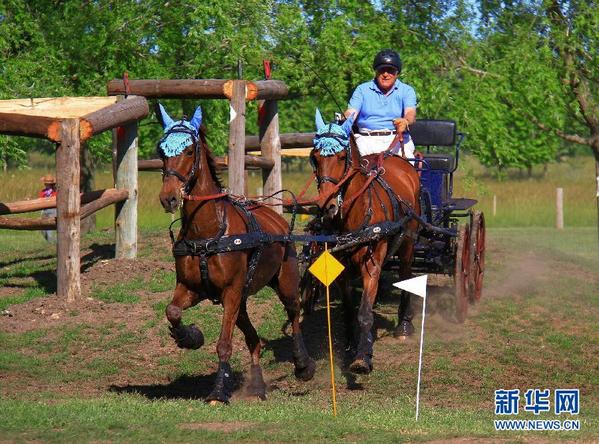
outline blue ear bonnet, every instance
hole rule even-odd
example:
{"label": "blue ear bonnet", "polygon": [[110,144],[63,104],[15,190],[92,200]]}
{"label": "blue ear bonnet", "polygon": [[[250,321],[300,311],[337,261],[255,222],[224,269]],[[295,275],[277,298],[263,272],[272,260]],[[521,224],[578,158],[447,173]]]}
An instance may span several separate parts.
{"label": "blue ear bonnet", "polygon": [[349,146],[349,139],[345,129],[340,125],[333,123],[331,123],[320,128],[316,133],[313,143],[315,149],[319,150],[319,154],[324,157],[331,156],[344,150]]}
{"label": "blue ear bonnet", "polygon": [[184,120],[180,120],[167,125],[164,130],[164,135],[158,145],[159,150],[167,157],[172,157],[177,156],[182,153],[185,148],[195,143],[198,137],[198,130],[193,126],[191,122]]}

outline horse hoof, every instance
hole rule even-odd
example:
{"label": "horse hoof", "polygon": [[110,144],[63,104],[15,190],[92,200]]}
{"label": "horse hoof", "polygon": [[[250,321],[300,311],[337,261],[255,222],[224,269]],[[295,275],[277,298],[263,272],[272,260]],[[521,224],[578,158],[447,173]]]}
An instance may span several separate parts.
{"label": "horse hoof", "polygon": [[403,341],[414,334],[415,329],[411,321],[402,321],[396,328],[394,332],[394,337],[399,339]]}
{"label": "horse hoof", "polygon": [[370,359],[364,358],[359,358],[354,360],[350,366],[350,370],[354,373],[361,374],[369,374],[372,370],[373,368],[371,362],[370,364]]}
{"label": "horse hoof", "polygon": [[295,375],[297,379],[304,381],[308,381],[312,379],[315,373],[316,365],[314,361],[310,359],[305,367],[300,368],[296,366],[295,371]]}
{"label": "horse hoof", "polygon": [[194,323],[188,326],[181,325],[175,328],[170,326],[171,335],[175,340],[178,346],[178,347],[188,349],[199,349],[204,343],[204,337],[202,332],[198,329]]}
{"label": "horse hoof", "polygon": [[265,388],[263,387],[249,387],[246,393],[246,397],[251,400],[261,401],[265,401],[267,399],[266,394]]}

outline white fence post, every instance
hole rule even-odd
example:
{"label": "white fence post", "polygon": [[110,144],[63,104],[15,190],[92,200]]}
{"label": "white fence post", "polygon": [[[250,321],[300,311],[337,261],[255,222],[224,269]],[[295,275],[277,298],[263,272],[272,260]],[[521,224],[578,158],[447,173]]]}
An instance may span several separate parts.
{"label": "white fence post", "polygon": [[564,224],[563,201],[563,188],[557,188],[556,191],[556,229],[564,229]]}

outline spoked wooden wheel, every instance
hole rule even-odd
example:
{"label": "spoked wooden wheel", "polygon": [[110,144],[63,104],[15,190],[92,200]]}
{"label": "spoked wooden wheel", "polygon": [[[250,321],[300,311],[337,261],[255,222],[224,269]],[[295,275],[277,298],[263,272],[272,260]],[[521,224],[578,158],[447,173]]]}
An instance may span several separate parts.
{"label": "spoked wooden wheel", "polygon": [[485,227],[484,214],[479,211],[475,211],[472,218],[472,224],[470,234],[470,248],[469,281],[469,301],[474,302],[479,301],[482,295],[483,282],[485,263],[484,264],[485,244]]}
{"label": "spoked wooden wheel", "polygon": [[455,288],[456,318],[459,323],[464,323],[467,314],[469,297],[468,286],[468,276],[470,261],[470,233],[469,224],[459,226],[455,257],[455,276],[454,274]]}

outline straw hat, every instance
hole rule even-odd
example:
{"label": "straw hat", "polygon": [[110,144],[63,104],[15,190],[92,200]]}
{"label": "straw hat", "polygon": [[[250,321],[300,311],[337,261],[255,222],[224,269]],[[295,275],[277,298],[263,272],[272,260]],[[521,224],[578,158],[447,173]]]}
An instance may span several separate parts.
{"label": "straw hat", "polygon": [[44,176],[40,178],[41,182],[45,184],[56,184],[56,179],[53,175],[47,174],[49,175],[44,175]]}

